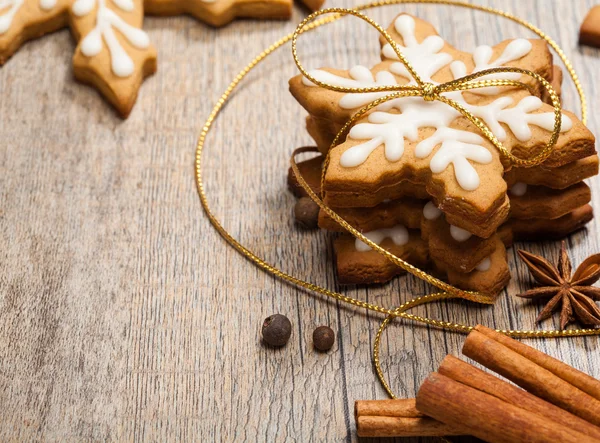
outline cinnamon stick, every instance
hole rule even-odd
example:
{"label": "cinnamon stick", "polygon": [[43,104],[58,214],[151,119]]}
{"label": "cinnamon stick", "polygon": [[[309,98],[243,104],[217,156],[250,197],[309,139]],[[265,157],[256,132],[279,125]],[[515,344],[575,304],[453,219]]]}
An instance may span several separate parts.
{"label": "cinnamon stick", "polygon": [[600,380],[594,378],[589,375],[574,368],[561,361],[523,343],[483,326],[479,325],[474,329],[525,357],[593,397],[600,401]]}
{"label": "cinnamon stick", "polygon": [[449,354],[442,362],[438,370],[440,374],[466,385],[493,396],[508,403],[534,413],[541,415],[547,419],[580,432],[600,441],[600,428],[583,419],[578,417],[519,388],[477,368]]}
{"label": "cinnamon stick", "polygon": [[355,416],[381,416],[394,417],[417,418],[423,417],[425,416],[416,409],[415,399],[395,399],[391,400],[371,400],[355,401]]}
{"label": "cinnamon stick", "polygon": [[416,401],[416,406],[419,411],[446,424],[464,429],[471,435],[492,443],[513,443],[519,441],[533,443],[546,443],[552,441],[564,443],[580,443],[598,441],[593,438],[534,413],[513,405],[493,396],[463,384],[437,373],[432,373],[425,381],[419,390]]}
{"label": "cinnamon stick", "polygon": [[439,437],[444,436],[467,435],[466,431],[459,431],[450,426],[428,417],[414,418],[396,417],[374,416],[363,416],[356,418],[357,435],[360,437]]}
{"label": "cinnamon stick", "polygon": [[535,395],[550,402],[595,425],[600,427],[600,401],[548,370],[489,336],[475,330],[468,335],[462,350],[463,354],[505,377]]}
{"label": "cinnamon stick", "polygon": [[401,399],[397,400],[383,400],[361,401],[355,402],[355,412],[357,435],[361,437],[391,437],[440,436],[465,435],[465,432],[447,425],[424,415],[417,410],[415,404],[415,399]]}

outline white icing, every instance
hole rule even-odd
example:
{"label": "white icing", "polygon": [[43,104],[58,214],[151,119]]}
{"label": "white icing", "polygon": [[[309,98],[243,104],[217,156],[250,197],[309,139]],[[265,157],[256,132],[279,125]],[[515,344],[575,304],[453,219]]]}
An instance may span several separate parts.
{"label": "white icing", "polygon": [[488,257],[478,264],[475,269],[480,272],[484,272],[488,271],[491,267],[491,261],[490,257]]}
{"label": "white icing", "polygon": [[[391,238],[395,245],[400,246],[405,245],[409,240],[409,234],[407,228],[401,225],[397,225],[391,228],[375,230],[364,234],[363,235],[373,242],[378,245],[382,243],[385,238]],[[360,252],[366,252],[371,250],[370,246],[356,238],[355,245],[356,250]]]}
{"label": "white icing", "polygon": [[134,6],[133,0],[112,0],[116,5],[124,11],[130,12],[134,10],[135,4]]}
{"label": "white icing", "polygon": [[[472,55],[475,65],[472,73],[480,72],[488,69],[497,68],[519,59],[528,54],[532,50],[532,45],[530,41],[525,39],[517,39],[512,41],[507,45],[502,53],[494,62],[490,62],[493,52],[493,48],[487,45],[483,45],[476,48]],[[521,74],[517,73],[499,73],[497,74],[491,74],[478,78],[477,81],[502,79],[517,80],[521,79]],[[454,61],[450,67],[455,78],[463,77],[468,74],[465,64],[460,61]],[[482,95],[495,95],[499,93],[500,89],[496,87],[490,87],[471,90],[470,92]]]}
{"label": "white icing", "polygon": [[391,162],[399,160],[404,152],[404,140],[418,141],[418,129],[428,127],[440,127],[449,125],[460,114],[455,109],[441,102],[427,102],[418,97],[397,99],[396,105],[401,112],[401,114],[378,111],[369,114],[367,123],[362,123],[355,126],[349,131],[349,138],[369,141],[353,147],[344,152],[340,160],[340,164],[345,167],[352,167],[361,165],[377,147],[383,144],[385,149],[385,156]]}
{"label": "white icing", "polygon": [[471,233],[463,229],[453,225],[450,225],[450,232],[453,239],[458,242],[464,242],[468,240],[468,239],[472,237]]}
{"label": "white icing", "polygon": [[[532,96],[524,97],[516,106],[508,108],[515,102],[512,98],[504,96],[487,105],[472,105],[465,102],[464,99],[458,101],[469,111],[484,121],[489,128],[500,141],[505,141],[507,137],[506,131],[501,124],[506,124],[518,140],[525,143],[531,139],[532,133],[529,125],[538,126],[550,132],[554,129],[554,112],[540,113],[533,113],[542,107],[543,103],[538,97]],[[572,125],[571,119],[563,113],[561,121],[561,132],[565,132],[571,129]]]}
{"label": "white icing", "polygon": [[[419,158],[430,158],[429,165],[432,173],[441,173],[452,163],[457,182],[464,189],[471,192],[480,186],[480,178],[472,163],[489,164],[493,159],[492,152],[482,144],[487,143],[484,138],[472,132],[451,128],[451,123],[462,115],[453,108],[438,101],[426,101],[419,97],[405,97],[392,100],[379,106],[376,111],[369,114],[366,122],[357,124],[350,131],[347,138],[363,142],[347,149],[341,156],[340,163],[342,167],[357,167],[366,161],[375,149],[383,145],[385,158],[391,162],[399,161],[404,154],[405,140],[417,142],[419,129],[436,128],[435,134],[417,144],[414,155]],[[532,136],[530,125],[537,126],[551,132],[554,127],[554,112],[534,113],[544,105],[538,97],[524,97],[515,107],[513,98],[507,96],[501,97],[486,105],[476,105],[467,103],[461,92],[449,92],[444,95],[460,104],[485,123],[500,141],[507,140],[505,124],[521,143],[530,140]],[[424,81],[434,83],[431,78],[448,64],[455,79],[468,74],[464,63],[457,61],[451,63],[452,57],[448,54],[440,52],[445,42],[438,36],[431,36],[418,44],[415,34],[415,23],[412,17],[403,14],[395,22],[395,28],[402,37],[404,46],[400,46],[401,51]],[[367,87],[375,85],[394,85],[398,83],[393,73],[414,81],[400,62],[391,64],[390,71],[380,71],[375,76],[367,68],[360,66],[350,69],[349,78],[340,76],[321,70],[310,71],[313,77],[322,82],[343,87]],[[532,44],[526,39],[517,39],[508,44],[497,60],[491,61],[493,50],[488,46],[480,46],[473,53],[475,72],[494,67],[498,67],[522,57],[531,51]],[[361,107],[389,93],[352,93],[343,95],[339,102],[340,108],[351,109]],[[382,49],[385,58],[395,60],[399,59],[389,44]],[[571,120],[563,114],[561,132],[568,131],[572,126]],[[486,94],[499,93],[489,88],[477,92]],[[493,78],[515,78],[504,74],[494,74]],[[304,84],[314,86],[310,81],[304,78]]]}
{"label": "white icing", "polygon": [[8,8],[9,9],[0,16],[0,35],[6,33],[9,29],[15,16],[17,12],[23,4],[25,0],[0,0],[0,11]]}
{"label": "white icing", "polygon": [[[380,86],[393,85],[397,84],[396,78],[389,71],[381,71],[374,75],[369,69],[361,65],[357,65],[348,71],[350,78],[341,77],[326,71],[320,70],[309,71],[310,75],[320,82],[348,88],[363,88],[369,86]],[[378,92],[374,93],[349,93],[344,95],[338,103],[341,108],[346,109],[353,109],[361,107],[370,103],[377,99],[390,94],[390,92]],[[393,100],[380,105],[379,109],[384,110],[388,110],[393,108]],[[308,78],[303,76],[303,83],[308,86],[315,86]]]}
{"label": "white icing", "polygon": [[48,11],[52,9],[56,6],[57,0],[40,0],[40,5],[41,9]]}
{"label": "white icing", "polygon": [[430,201],[424,206],[423,213],[425,219],[430,220],[434,220],[438,218],[442,215],[442,211],[440,209],[436,207],[434,203]]}
{"label": "white icing", "polygon": [[[424,206],[423,213],[425,219],[430,220],[436,220],[442,215],[442,211],[436,207],[434,203],[430,201]],[[463,229],[453,225],[450,225],[450,231],[451,235],[455,241],[462,242],[467,241],[472,235],[471,233]]]}
{"label": "white icing", "polygon": [[442,127],[435,132],[432,136],[424,140],[418,144],[415,151],[415,155],[419,158],[423,158],[428,157],[437,145],[441,145],[440,149],[436,152],[430,162],[430,168],[433,173],[441,173],[451,164],[453,165],[456,179],[461,187],[466,190],[471,191],[477,189],[480,183],[479,175],[469,160],[482,164],[489,164],[493,159],[492,155],[488,149],[476,143],[483,143],[483,138],[474,133],[448,128]]}
{"label": "white icing", "polygon": [[[119,77],[129,77],[134,71],[134,62],[121,45],[116,36],[114,29],[118,30],[133,46],[139,49],[146,49],[150,44],[148,35],[142,30],[130,25],[106,5],[107,0],[76,0],[72,7],[73,12],[76,16],[81,17],[91,13],[97,1],[98,5],[95,28],[84,37],[81,43],[81,50],[84,55],[90,57],[96,56],[101,52],[104,40],[109,51],[111,59],[111,67],[114,74]],[[131,11],[134,7],[133,0],[112,0],[122,11]]]}
{"label": "white icing", "polygon": [[528,186],[526,183],[518,182],[517,181],[510,189],[510,193],[515,196],[520,197],[524,195],[527,191]]}
{"label": "white icing", "polygon": [[[415,22],[413,18],[407,15],[401,15],[395,21],[394,25],[396,30],[402,37],[404,46],[398,44],[400,51],[424,82],[433,82],[431,77],[452,61],[452,56],[447,53],[439,53],[445,43],[441,37],[437,36],[428,36],[422,43],[418,44],[415,34]],[[395,62],[390,67],[390,71],[395,74],[402,76],[410,80],[413,85],[415,82],[402,62]],[[385,57],[389,59],[398,60],[398,57],[391,45],[388,43],[383,47],[382,52]]]}

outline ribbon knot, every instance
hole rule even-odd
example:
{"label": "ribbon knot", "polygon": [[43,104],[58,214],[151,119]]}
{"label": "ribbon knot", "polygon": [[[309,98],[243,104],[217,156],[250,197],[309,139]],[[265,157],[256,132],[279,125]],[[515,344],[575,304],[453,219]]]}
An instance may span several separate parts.
{"label": "ribbon knot", "polygon": [[424,83],[423,83],[422,87],[423,99],[428,102],[436,100],[437,92],[436,86],[432,83],[428,82]]}

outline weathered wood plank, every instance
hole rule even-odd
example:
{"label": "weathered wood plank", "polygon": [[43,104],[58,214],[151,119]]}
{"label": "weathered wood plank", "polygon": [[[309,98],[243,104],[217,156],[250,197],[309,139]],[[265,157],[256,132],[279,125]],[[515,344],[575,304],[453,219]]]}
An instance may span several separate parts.
{"label": "weathered wood plank", "polygon": [[[202,214],[193,182],[194,145],[200,126],[230,79],[250,58],[293,27],[304,14],[297,8],[293,23],[240,21],[217,31],[188,18],[148,19],[145,26],[159,51],[159,73],[142,86],[139,101],[128,121],[121,121],[92,89],[74,83],[70,63],[73,44],[67,31],[28,44],[0,70],[0,259],[0,440],[190,440],[307,441],[354,440],[353,400],[386,397],[375,378],[370,351],[381,317],[316,297],[277,281],[257,270],[223,242]],[[327,235],[296,231],[290,216],[294,199],[284,190],[288,156],[293,148],[311,142],[303,128],[303,112],[287,92],[287,80],[295,71],[288,47],[272,57],[242,85],[208,140],[205,170],[209,198],[227,229],[267,260],[298,276],[336,289]],[[590,102],[589,126],[596,132],[600,126],[594,109],[600,94],[595,79],[600,66],[599,50],[577,47],[577,28],[593,0],[556,0],[552,2],[483,0],[477,3],[504,8],[541,26],[562,44],[580,74]],[[396,323],[382,340],[383,365],[398,395],[413,396],[421,381],[449,353],[459,353],[463,336]],[[371,14],[383,25],[401,9],[429,18],[450,41],[465,49],[527,33],[514,24],[467,10],[411,5],[381,9]],[[495,307],[482,308],[460,302],[419,308],[418,312],[453,321],[510,328],[531,328],[540,306],[509,296],[528,286],[527,273],[509,251],[513,281]],[[329,29],[336,37],[317,45],[317,36],[306,36],[302,51],[307,66],[375,62],[377,41],[349,31],[368,27],[346,19]],[[529,342],[600,378],[597,338]],[[423,283],[405,276],[383,287],[347,290],[353,297],[393,306],[430,290]],[[275,311],[288,315],[295,325],[291,342],[275,352],[260,345],[259,330],[262,319]],[[598,220],[568,240],[574,264],[600,249]],[[323,323],[333,327],[338,337],[335,350],[325,355],[312,351],[311,330]],[[533,252],[556,258],[558,242],[526,245]],[[573,86],[565,87],[565,106],[573,109],[577,104]],[[600,180],[593,179],[594,205],[600,208]],[[334,5],[351,5],[357,2],[340,0]],[[551,320],[544,327],[559,326]]]}

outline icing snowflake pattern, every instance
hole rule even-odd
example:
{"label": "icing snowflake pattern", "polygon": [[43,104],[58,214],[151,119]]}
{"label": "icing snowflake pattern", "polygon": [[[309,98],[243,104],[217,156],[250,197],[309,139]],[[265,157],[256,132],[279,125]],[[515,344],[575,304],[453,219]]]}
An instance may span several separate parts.
{"label": "icing snowflake pattern", "polygon": [[[80,18],[92,12],[97,1],[98,6],[95,28],[84,37],[81,43],[81,52],[88,57],[96,56],[101,52],[104,41],[110,53],[111,59],[112,72],[119,77],[129,77],[134,71],[134,62],[120,44],[115,34],[114,29],[118,30],[133,46],[139,49],[146,49],[150,43],[148,36],[143,30],[133,27],[127,23],[106,5],[107,0],[77,0],[73,5],[72,9],[74,14]],[[115,5],[124,11],[131,11],[135,8],[132,0],[112,0]]]}
{"label": "icing snowflake pattern", "polygon": [[[348,138],[364,142],[348,149],[341,156],[340,165],[347,168],[356,167],[364,163],[376,148],[383,145],[385,158],[392,163],[400,160],[404,153],[405,140],[417,143],[419,128],[436,128],[434,134],[416,144],[415,153],[416,158],[430,158],[429,167],[433,173],[441,173],[452,163],[457,181],[463,190],[472,191],[480,186],[480,178],[472,163],[489,164],[493,159],[491,152],[483,144],[484,138],[472,132],[450,128],[451,123],[462,115],[457,110],[439,101],[426,101],[419,97],[403,97],[386,102],[368,115],[367,121],[356,125],[349,131]],[[534,125],[551,132],[554,127],[554,113],[533,113],[542,107],[543,103],[537,96],[525,97],[515,105],[512,97],[502,96],[486,105],[478,105],[467,103],[462,92],[456,91],[443,94],[457,102],[485,123],[500,141],[506,140],[507,134],[502,124],[506,125],[520,142],[529,141],[532,135],[530,126]],[[460,78],[468,74],[466,65],[461,61],[454,61],[450,54],[442,52],[445,42],[440,36],[429,36],[420,43],[416,40],[414,19],[407,15],[400,15],[394,24],[396,30],[403,38],[404,46],[398,45],[402,53],[425,82],[437,83],[431,78],[443,68],[448,66],[454,78]],[[321,82],[343,87],[362,87],[398,84],[394,74],[410,80],[410,85],[415,83],[401,61],[390,64],[389,71],[380,71],[374,77],[369,69],[363,66],[356,66],[349,71],[350,78],[342,77],[323,70],[314,70],[309,73]],[[489,46],[479,46],[472,55],[475,66],[472,73],[500,66],[523,57],[531,51],[532,45],[527,39],[516,39],[509,43],[499,57],[491,63],[493,49]],[[381,92],[377,93],[350,93],[343,96],[338,103],[341,108],[350,109],[361,107],[390,93]],[[481,79],[494,79],[501,78],[517,80],[521,77],[518,73],[488,74]],[[399,60],[390,44],[386,44],[381,51],[386,60]],[[495,95],[499,93],[498,88],[490,87],[471,91],[480,95]],[[563,114],[561,132],[569,130],[572,126],[571,120]],[[316,86],[304,77],[303,84],[310,86]],[[438,150],[432,155],[434,149],[439,146]]]}
{"label": "icing snowflake pattern", "polygon": [[[133,61],[119,42],[114,31],[119,31],[128,41],[131,45],[139,49],[145,49],[149,47],[150,43],[149,37],[144,31],[129,24],[113,11],[107,4],[107,0],[76,0],[72,6],[72,12],[77,17],[82,17],[92,13],[97,3],[96,20],[96,26],[81,40],[81,52],[88,57],[96,56],[101,52],[104,42],[110,52],[112,72],[119,77],[128,77],[133,74],[135,67]],[[0,0],[0,10],[8,9],[0,18],[0,35],[8,31],[16,14],[26,0]],[[134,10],[133,0],[111,0],[118,8],[125,12],[129,12]],[[39,0],[40,9],[47,11],[52,10],[57,4],[57,0]]]}
{"label": "icing snowflake pattern", "polygon": [[25,42],[68,27],[77,45],[72,59],[73,73],[76,80],[96,88],[124,119],[128,118],[135,105],[141,85],[146,79],[157,71],[157,52],[143,28],[143,21],[146,14],[160,15],[187,14],[216,27],[225,25],[237,18],[280,19],[288,17],[292,13],[291,1],[270,0],[69,0],[0,0],[0,68],[14,55]]}
{"label": "icing snowflake pattern", "polygon": [[0,35],[6,33],[10,27],[14,18],[17,12],[24,2],[24,0],[0,0],[0,11],[7,9],[0,17]]}

